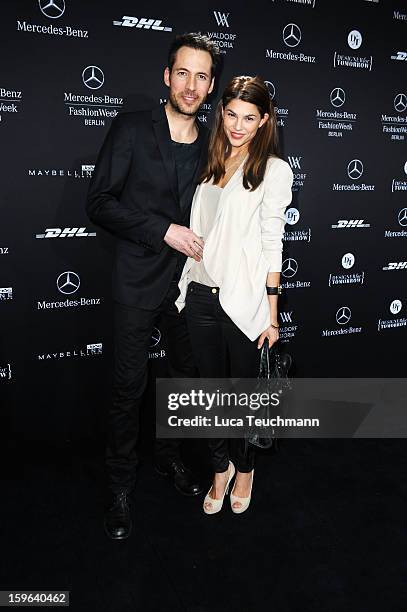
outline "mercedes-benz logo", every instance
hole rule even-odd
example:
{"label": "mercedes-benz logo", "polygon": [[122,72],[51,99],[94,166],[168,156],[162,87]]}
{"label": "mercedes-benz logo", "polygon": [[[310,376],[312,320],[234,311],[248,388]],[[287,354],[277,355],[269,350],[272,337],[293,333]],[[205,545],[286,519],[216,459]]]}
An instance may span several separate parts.
{"label": "mercedes-benz logo", "polygon": [[104,83],[104,73],[99,67],[95,66],[88,66],[83,70],[82,77],[83,82],[85,86],[91,89],[99,89]]}
{"label": "mercedes-benz logo", "polygon": [[356,180],[360,178],[362,176],[363,172],[363,164],[360,160],[356,159],[352,159],[349,163],[347,167],[347,171],[348,175],[352,180]]}
{"label": "mercedes-benz logo", "polygon": [[275,95],[275,87],[273,83],[269,81],[264,81],[266,85],[271,99],[273,100]]}
{"label": "mercedes-benz logo", "polygon": [[339,87],[332,89],[330,96],[330,98],[331,104],[335,107],[339,107],[343,105],[345,101],[346,98],[345,93],[343,89]]}
{"label": "mercedes-benz logo", "polygon": [[400,311],[402,307],[402,302],[398,299],[396,299],[392,301],[390,305],[390,312],[393,314],[398,314]]}
{"label": "mercedes-benz logo", "polygon": [[405,111],[407,107],[407,98],[406,94],[402,93],[398,93],[400,94],[397,94],[394,100],[394,107],[396,111],[400,113]]}
{"label": "mercedes-benz logo", "polygon": [[301,39],[301,31],[299,27],[294,23],[290,23],[285,26],[283,30],[283,40],[286,45],[290,47],[295,47],[300,43]]}
{"label": "mercedes-benz logo", "polygon": [[38,0],[39,7],[42,13],[47,17],[52,19],[56,19],[61,17],[65,11],[65,0]]}
{"label": "mercedes-benz logo", "polygon": [[157,346],[161,339],[161,333],[159,329],[155,327],[153,327],[151,338],[151,341],[150,348],[155,348],[153,347]]}
{"label": "mercedes-benz logo", "polygon": [[62,273],[58,276],[57,281],[57,287],[60,292],[64,294],[73,294],[79,289],[80,285],[80,277],[76,273],[71,271],[66,272]]}
{"label": "mercedes-benz logo", "polygon": [[336,314],[336,320],[339,325],[344,325],[348,323],[351,318],[351,311],[349,307],[345,306],[344,306],[340,308],[339,308]]}
{"label": "mercedes-benz logo", "polygon": [[398,221],[401,226],[407,226],[407,208],[404,208],[400,210],[398,214]]}
{"label": "mercedes-benz logo", "polygon": [[292,258],[288,258],[283,261],[282,266],[282,275],[286,278],[290,278],[294,276],[297,272],[298,270],[298,264],[296,260]]}

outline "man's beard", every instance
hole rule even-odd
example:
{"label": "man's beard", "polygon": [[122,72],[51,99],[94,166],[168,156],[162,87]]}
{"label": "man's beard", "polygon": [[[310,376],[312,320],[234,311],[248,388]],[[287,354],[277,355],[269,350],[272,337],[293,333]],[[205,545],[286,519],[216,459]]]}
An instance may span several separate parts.
{"label": "man's beard", "polygon": [[174,94],[170,91],[169,101],[173,109],[177,112],[183,115],[190,116],[195,116],[198,112],[203,100],[197,98],[197,105],[192,108],[185,108],[181,107],[176,98]]}

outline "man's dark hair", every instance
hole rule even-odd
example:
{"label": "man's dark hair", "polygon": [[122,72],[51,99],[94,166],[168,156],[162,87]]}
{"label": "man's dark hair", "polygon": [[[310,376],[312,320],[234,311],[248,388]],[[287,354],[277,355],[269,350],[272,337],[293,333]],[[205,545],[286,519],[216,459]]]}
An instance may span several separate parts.
{"label": "man's dark hair", "polygon": [[220,54],[218,47],[206,36],[196,33],[186,33],[181,35],[176,36],[169,50],[168,57],[168,65],[170,72],[171,72],[174,65],[177,52],[182,47],[187,47],[208,52],[210,54],[212,61],[211,76],[214,77],[219,60]]}

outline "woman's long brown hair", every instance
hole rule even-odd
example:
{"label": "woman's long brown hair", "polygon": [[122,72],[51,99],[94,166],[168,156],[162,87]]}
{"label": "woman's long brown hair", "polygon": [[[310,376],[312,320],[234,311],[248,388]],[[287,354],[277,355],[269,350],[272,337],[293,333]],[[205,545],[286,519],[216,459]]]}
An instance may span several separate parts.
{"label": "woman's long brown hair", "polygon": [[258,130],[255,136],[249,143],[248,156],[243,169],[243,182],[244,188],[253,191],[260,185],[263,180],[268,159],[272,156],[279,157],[277,122],[275,109],[264,81],[260,77],[238,76],[232,79],[225,89],[222,97],[217,106],[214,124],[212,128],[209,143],[208,162],[200,178],[200,182],[207,182],[213,178],[214,185],[218,183],[225,174],[225,161],[230,156],[231,146],[223,128],[223,118],[222,113],[232,99],[238,99],[256,105],[262,119],[267,112],[269,119]]}

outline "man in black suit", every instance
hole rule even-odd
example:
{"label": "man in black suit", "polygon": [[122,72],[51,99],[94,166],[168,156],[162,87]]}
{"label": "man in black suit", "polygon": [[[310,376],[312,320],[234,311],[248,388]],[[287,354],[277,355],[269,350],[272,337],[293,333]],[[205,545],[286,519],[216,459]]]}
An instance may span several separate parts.
{"label": "man in black suit", "polygon": [[[184,315],[178,312],[174,303],[178,295],[178,282],[187,255],[201,261],[203,241],[189,229],[189,218],[192,199],[202,165],[205,161],[208,130],[195,120],[199,108],[213,88],[218,50],[207,37],[196,34],[185,34],[176,38],[170,50],[164,80],[169,89],[169,99],[166,105],[147,111],[122,114],[114,120],[99,154],[88,194],[87,211],[91,221],[115,234],[117,241],[113,275],[113,294],[115,305],[115,357],[112,407],[109,414],[106,465],[113,502],[105,517],[105,530],[111,539],[124,539],[130,534],[131,526],[129,496],[134,487],[137,462],[136,447],[139,425],[139,408],[147,380],[148,351],[153,327],[158,322],[168,342],[168,356],[171,375],[181,377],[196,376]],[[156,468],[162,475],[171,475],[177,490],[186,495],[196,495],[203,489],[181,461],[179,440],[156,440]]]}

